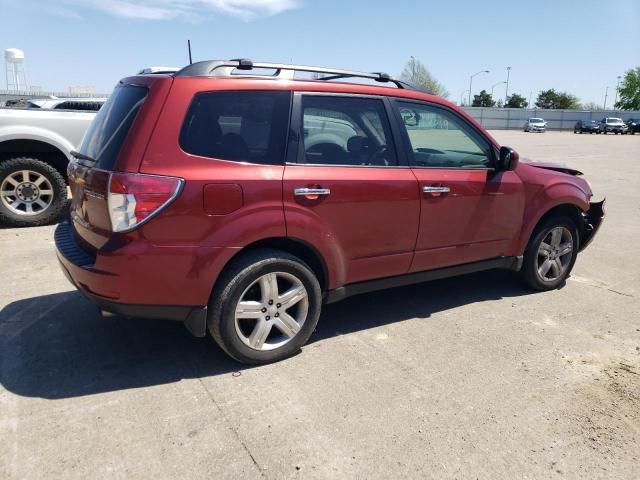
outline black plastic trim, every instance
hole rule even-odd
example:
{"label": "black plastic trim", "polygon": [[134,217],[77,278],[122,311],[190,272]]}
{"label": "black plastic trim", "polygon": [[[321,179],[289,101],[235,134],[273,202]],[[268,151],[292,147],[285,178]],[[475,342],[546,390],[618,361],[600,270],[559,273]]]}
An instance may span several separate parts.
{"label": "black plastic trim", "polygon": [[494,259],[420,272],[350,284],[328,292],[324,300],[325,303],[333,303],[352,296],[384,289],[399,287],[419,283],[447,278],[492,269],[504,269],[517,271],[521,268],[522,262],[522,257],[500,257]]}

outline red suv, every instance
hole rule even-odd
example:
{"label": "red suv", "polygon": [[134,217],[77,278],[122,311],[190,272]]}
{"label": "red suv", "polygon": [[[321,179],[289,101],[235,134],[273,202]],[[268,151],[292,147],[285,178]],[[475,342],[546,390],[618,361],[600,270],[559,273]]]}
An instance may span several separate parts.
{"label": "red suv", "polygon": [[469,115],[445,100],[383,74],[235,60],[197,62],[178,71],[143,74],[123,79],[95,118],[68,172],[73,198],[69,222],[58,226],[55,237],[59,261],[71,282],[105,313],[183,321],[192,334],[203,337],[208,329],[220,346],[236,360],[257,365],[291,356],[308,340],[318,321],[321,305],[355,294],[493,268],[513,269],[535,290],[555,289],[569,274],[579,252],[591,241],[603,218],[603,202],[591,203],[592,191],[576,170],[547,164],[519,163],[517,152],[497,144]]}

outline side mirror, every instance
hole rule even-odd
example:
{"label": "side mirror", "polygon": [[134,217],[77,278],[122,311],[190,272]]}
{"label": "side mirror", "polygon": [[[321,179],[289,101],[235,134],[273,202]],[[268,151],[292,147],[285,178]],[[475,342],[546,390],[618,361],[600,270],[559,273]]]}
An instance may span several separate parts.
{"label": "side mirror", "polygon": [[509,147],[504,146],[500,148],[499,158],[496,167],[497,171],[504,171],[515,170],[518,164],[519,160],[519,155],[516,151]]}

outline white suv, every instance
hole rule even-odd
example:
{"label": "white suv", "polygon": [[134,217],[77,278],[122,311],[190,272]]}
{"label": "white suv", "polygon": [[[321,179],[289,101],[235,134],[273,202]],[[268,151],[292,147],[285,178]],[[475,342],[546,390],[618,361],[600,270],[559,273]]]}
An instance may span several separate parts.
{"label": "white suv", "polygon": [[525,132],[545,132],[547,123],[544,119],[540,118],[530,118],[525,122],[524,129]]}
{"label": "white suv", "polygon": [[612,132],[616,134],[627,134],[628,126],[624,123],[622,119],[613,117],[606,117],[601,120],[600,125],[600,131],[605,134]]}

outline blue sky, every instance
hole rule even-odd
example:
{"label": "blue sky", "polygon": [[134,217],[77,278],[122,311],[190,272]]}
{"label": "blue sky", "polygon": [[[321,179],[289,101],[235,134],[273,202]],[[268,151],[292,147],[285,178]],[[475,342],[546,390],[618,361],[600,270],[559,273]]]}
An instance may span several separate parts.
{"label": "blue sky", "polygon": [[[640,64],[640,0],[594,1],[483,1],[265,0],[0,0],[0,48],[23,48],[30,83],[65,92],[69,85],[94,85],[100,91],[109,92],[118,79],[149,65],[183,66],[187,61],[186,38],[192,41],[194,60],[246,57],[256,60],[291,62],[399,74],[411,55],[423,62],[431,72],[449,91],[451,100],[457,102],[468,87],[470,74],[486,69],[491,72],[474,77],[474,93],[506,79],[506,66],[511,66],[510,92],[536,96],[540,89],[554,88],[576,94],[582,101],[602,104],[606,85],[610,87],[608,103],[612,101],[617,76]],[[496,97],[504,95],[504,84],[495,87]]]}

